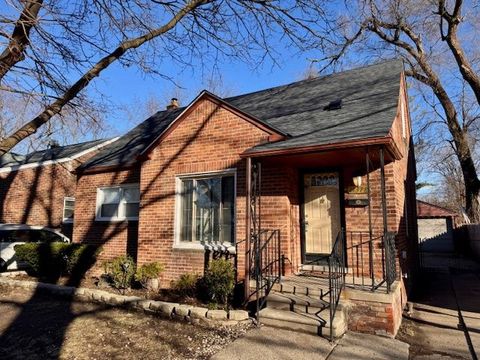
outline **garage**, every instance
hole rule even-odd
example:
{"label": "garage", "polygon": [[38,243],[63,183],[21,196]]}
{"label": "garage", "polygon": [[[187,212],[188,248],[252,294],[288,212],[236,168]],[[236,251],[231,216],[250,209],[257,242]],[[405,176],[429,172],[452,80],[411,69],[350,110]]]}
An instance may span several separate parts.
{"label": "garage", "polygon": [[452,252],[454,251],[454,246],[453,233],[455,213],[445,208],[433,204],[418,200],[417,203],[417,212],[418,234],[420,249],[423,252],[441,253]]}

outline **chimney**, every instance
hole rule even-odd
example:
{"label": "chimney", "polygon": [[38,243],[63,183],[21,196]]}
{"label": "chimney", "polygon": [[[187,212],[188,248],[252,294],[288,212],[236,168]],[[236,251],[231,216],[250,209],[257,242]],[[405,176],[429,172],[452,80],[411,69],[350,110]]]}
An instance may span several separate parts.
{"label": "chimney", "polygon": [[178,99],[176,98],[172,98],[170,103],[171,104],[167,105],[166,109],[169,110],[173,110],[179,107]]}
{"label": "chimney", "polygon": [[47,147],[47,149],[51,149],[60,147],[60,145],[58,141],[54,139],[50,139],[52,140],[49,140]]}

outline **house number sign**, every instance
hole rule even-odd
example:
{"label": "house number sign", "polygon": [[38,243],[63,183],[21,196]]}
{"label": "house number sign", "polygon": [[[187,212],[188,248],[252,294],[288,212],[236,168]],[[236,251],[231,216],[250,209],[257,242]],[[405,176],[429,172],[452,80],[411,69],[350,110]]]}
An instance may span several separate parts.
{"label": "house number sign", "polygon": [[310,185],[315,187],[320,186],[330,186],[337,187],[338,185],[338,176],[335,174],[331,173],[327,173],[327,174],[316,175],[312,175],[311,177],[311,181]]}

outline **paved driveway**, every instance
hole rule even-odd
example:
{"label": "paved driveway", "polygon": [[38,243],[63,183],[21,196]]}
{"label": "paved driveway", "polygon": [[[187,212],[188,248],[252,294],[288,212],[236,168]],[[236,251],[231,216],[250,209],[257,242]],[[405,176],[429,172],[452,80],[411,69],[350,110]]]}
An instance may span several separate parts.
{"label": "paved driveway", "polygon": [[444,256],[431,256],[422,274],[422,281],[414,299],[414,310],[411,314],[405,315],[398,337],[411,344],[411,359],[477,359],[480,352],[480,264],[459,258]]}

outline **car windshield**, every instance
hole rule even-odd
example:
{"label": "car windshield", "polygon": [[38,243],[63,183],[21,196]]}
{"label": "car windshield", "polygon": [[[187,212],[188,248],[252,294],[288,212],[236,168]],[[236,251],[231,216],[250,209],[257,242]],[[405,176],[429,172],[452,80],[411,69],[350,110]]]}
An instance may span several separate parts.
{"label": "car windshield", "polygon": [[63,242],[64,240],[61,236],[50,231],[44,230],[0,230],[0,242],[41,242],[45,243],[58,242]]}

